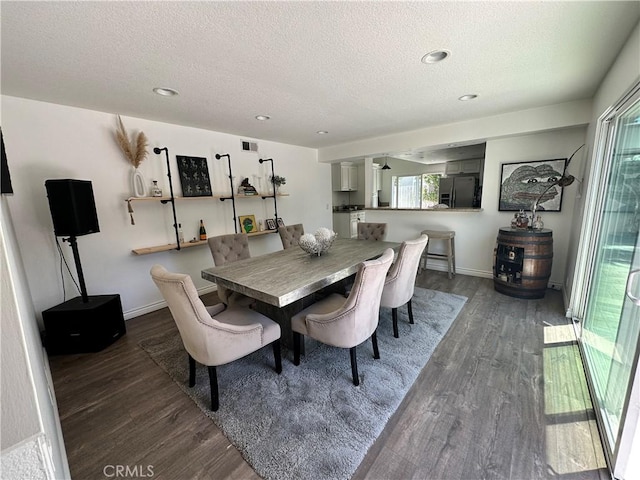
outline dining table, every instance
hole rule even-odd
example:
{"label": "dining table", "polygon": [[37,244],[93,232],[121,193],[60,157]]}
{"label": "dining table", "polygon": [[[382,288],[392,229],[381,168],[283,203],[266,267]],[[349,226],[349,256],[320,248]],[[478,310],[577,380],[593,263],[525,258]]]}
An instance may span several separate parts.
{"label": "dining table", "polygon": [[282,329],[283,343],[290,344],[291,329],[290,320],[291,316],[306,307],[305,302],[328,287],[336,285],[354,275],[362,262],[379,257],[389,247],[396,252],[401,244],[394,242],[337,238],[329,250],[319,256],[310,254],[295,246],[285,249],[201,270],[202,278],[257,300],[255,308],[279,323]]}

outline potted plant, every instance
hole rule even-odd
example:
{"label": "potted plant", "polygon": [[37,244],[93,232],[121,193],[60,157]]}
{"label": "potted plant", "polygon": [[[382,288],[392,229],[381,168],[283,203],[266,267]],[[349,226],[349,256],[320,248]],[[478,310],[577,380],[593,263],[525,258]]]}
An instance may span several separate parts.
{"label": "potted plant", "polygon": [[278,193],[279,189],[281,186],[286,184],[286,178],[278,175],[274,175],[270,178],[272,185],[273,183],[274,187],[275,193]]}

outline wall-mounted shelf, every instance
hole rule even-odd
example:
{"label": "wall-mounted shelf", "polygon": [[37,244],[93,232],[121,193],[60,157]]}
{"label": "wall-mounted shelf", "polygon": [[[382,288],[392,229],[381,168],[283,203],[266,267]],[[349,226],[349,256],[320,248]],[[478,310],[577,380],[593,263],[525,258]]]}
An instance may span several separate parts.
{"label": "wall-mounted shelf", "polygon": [[[133,249],[132,252],[136,255],[144,255],[161,252],[165,251],[176,250],[178,246],[175,242],[171,244],[169,244],[147,247],[142,247],[137,249]],[[203,245],[207,245],[209,241],[205,241],[187,242],[181,243],[180,246],[181,249]],[[277,233],[277,230],[266,230],[264,231],[247,234],[249,237],[258,236],[274,233]]]}
{"label": "wall-mounted shelf", "polygon": [[[178,247],[177,243],[171,243],[173,244],[168,244],[156,246],[137,248],[139,249],[133,249],[132,252],[137,255],[143,255],[161,252],[165,251],[174,250]],[[195,242],[185,242],[180,244],[180,249],[197,246],[203,245],[207,245],[207,241],[199,241]]]}
{"label": "wall-mounted shelf", "polygon": [[[136,255],[144,255],[179,249],[177,243],[168,244],[132,249],[132,253]],[[171,197],[128,197],[124,202],[159,202],[163,204],[171,202]],[[173,197],[174,201],[193,200],[224,200],[231,197],[223,195],[215,195],[211,196],[189,197]],[[273,195],[259,195],[235,195],[235,199],[258,199],[262,200],[268,198],[273,198]],[[180,243],[180,249],[188,248],[203,245],[207,245],[207,241],[187,242]],[[277,230],[264,230],[266,231],[256,232],[248,234],[249,237],[258,236],[274,233],[277,233]],[[286,193],[277,193],[277,197],[290,196]]]}
{"label": "wall-mounted shelf", "polygon": [[[216,154],[216,159],[227,158],[229,165],[229,176],[230,194],[205,196],[185,197],[175,196],[172,186],[168,150],[167,148],[155,148],[154,153],[159,154],[164,150],[167,161],[167,167],[170,190],[170,196],[152,197],[130,197],[126,199],[128,210],[131,220],[131,224],[135,225],[133,214],[134,212],[132,203],[140,201],[147,202],[159,202],[163,204],[171,203],[172,207],[173,218],[174,222],[173,227],[175,231],[176,243],[133,249],[132,252],[137,255],[142,255],[172,250],[179,250],[195,246],[208,244],[208,241],[180,242],[178,224],[175,206],[175,201],[212,199],[222,201],[231,200],[233,211],[233,219],[235,232],[238,233],[238,226],[236,214],[235,201],[238,199],[259,199],[264,200],[268,198],[272,198],[274,203],[274,208],[275,220],[278,221],[277,206],[277,197],[288,196],[289,194],[283,193],[261,194],[257,193],[253,195],[235,194],[231,169],[231,160],[229,154]],[[248,236],[259,236],[271,233],[276,233],[278,230],[266,230],[248,234]],[[272,179],[274,176],[273,163],[273,159],[260,159],[258,163],[269,161],[271,164]],[[276,191],[276,185],[273,183],[273,190]]]}
{"label": "wall-mounted shelf", "polygon": [[[177,201],[189,200],[228,199],[231,197],[227,195],[214,195],[210,196],[186,197],[176,196],[173,199]],[[171,197],[130,197],[125,200],[125,202],[138,201],[148,201],[166,203],[171,201]],[[235,199],[261,199],[272,198],[273,194],[241,195],[236,194]],[[276,197],[290,196],[286,193],[277,193]]]}

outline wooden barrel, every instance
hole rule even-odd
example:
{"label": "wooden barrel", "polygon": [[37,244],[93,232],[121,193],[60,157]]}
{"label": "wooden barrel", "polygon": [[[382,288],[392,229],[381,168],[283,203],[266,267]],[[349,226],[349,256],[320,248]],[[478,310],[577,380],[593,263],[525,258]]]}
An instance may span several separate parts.
{"label": "wooden barrel", "polygon": [[494,256],[493,268],[494,272],[494,287],[496,291],[514,297],[529,299],[543,298],[547,288],[552,266],[553,252],[552,230],[548,229],[520,229],[508,227],[499,229]]}

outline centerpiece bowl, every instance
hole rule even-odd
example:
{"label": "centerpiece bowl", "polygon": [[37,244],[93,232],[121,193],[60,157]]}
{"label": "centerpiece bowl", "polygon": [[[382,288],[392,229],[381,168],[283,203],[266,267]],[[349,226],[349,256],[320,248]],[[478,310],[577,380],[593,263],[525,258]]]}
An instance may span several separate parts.
{"label": "centerpiece bowl", "polygon": [[328,251],[337,236],[337,234],[328,228],[322,227],[316,231],[314,235],[310,234],[305,234],[300,237],[299,244],[300,248],[307,253],[314,256],[320,256],[327,251]]}

